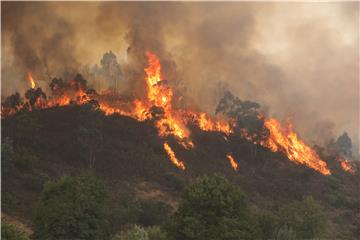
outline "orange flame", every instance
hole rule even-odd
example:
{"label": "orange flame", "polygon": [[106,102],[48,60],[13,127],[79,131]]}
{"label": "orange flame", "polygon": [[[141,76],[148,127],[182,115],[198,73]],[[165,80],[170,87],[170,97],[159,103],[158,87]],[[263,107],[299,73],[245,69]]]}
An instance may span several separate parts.
{"label": "orange flame", "polygon": [[28,70],[27,77],[27,78],[30,83],[32,89],[35,88],[35,82],[33,78],[32,73],[29,71]]}
{"label": "orange flame", "polygon": [[172,101],[173,93],[171,88],[163,81],[160,62],[156,55],[148,51],[147,50],[146,55],[148,59],[148,66],[144,70],[146,74],[145,78],[148,90],[148,101],[153,105],[157,107],[161,107],[164,111],[164,115],[161,119],[157,121],[156,126],[158,129],[160,136],[164,137],[169,135],[173,135],[177,137],[187,148],[191,148],[193,144],[189,139],[190,132],[185,126],[182,118],[176,111],[172,109]]}
{"label": "orange flame", "polygon": [[168,155],[172,163],[178,167],[179,169],[184,170],[185,170],[185,166],[183,162],[182,162],[176,158],[175,154],[169,145],[165,142],[163,146],[164,146],[164,148]]}
{"label": "orange flame", "polygon": [[238,170],[238,165],[237,163],[231,154],[227,154],[226,156],[230,163],[232,168],[236,171]]}
{"label": "orange flame", "polygon": [[339,163],[340,161],[340,164],[343,170],[350,173],[355,173],[355,169],[347,159],[340,157],[338,157],[336,158]]}
{"label": "orange flame", "polygon": [[271,149],[273,152],[280,151],[284,152],[290,160],[294,162],[299,164],[303,164],[325,175],[329,175],[331,173],[327,166],[326,162],[323,161],[314,150],[299,139],[296,133],[292,131],[292,126],[290,123],[284,130],[281,126],[280,122],[273,118],[265,120],[265,125],[270,132],[270,135],[267,141],[261,144]]}

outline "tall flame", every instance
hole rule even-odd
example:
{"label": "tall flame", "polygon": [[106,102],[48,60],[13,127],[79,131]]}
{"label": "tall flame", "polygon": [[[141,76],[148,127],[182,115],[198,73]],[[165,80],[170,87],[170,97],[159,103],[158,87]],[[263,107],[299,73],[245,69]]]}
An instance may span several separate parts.
{"label": "tall flame", "polygon": [[29,71],[28,70],[27,77],[28,81],[30,82],[31,88],[35,88],[35,82],[33,78],[32,73]]}
{"label": "tall flame", "polygon": [[280,122],[274,118],[270,118],[265,120],[265,125],[270,132],[270,135],[267,141],[262,144],[270,148],[273,152],[280,151],[284,152],[290,160],[294,162],[299,164],[303,164],[325,175],[329,175],[330,171],[327,166],[326,162],[323,161],[314,150],[299,139],[296,133],[292,131],[292,126],[290,123],[286,128],[282,128]]}
{"label": "tall flame", "polygon": [[168,144],[168,143],[165,142],[164,145],[163,144],[165,150],[170,158],[171,162],[179,168],[179,169],[184,170],[185,170],[185,166],[184,163],[177,159],[174,152]]}
{"label": "tall flame", "polygon": [[[225,120],[211,117],[202,112],[197,112],[187,109],[174,109],[172,104],[174,93],[167,81],[164,81],[161,64],[159,58],[153,53],[147,50],[146,54],[148,66],[144,68],[145,76],[145,83],[147,94],[144,99],[136,99],[132,101],[125,101],[120,103],[106,100],[110,97],[105,94],[100,94],[95,96],[87,95],[84,89],[71,89],[59,95],[54,96],[47,99],[37,99],[36,104],[37,108],[47,108],[57,106],[63,106],[71,104],[84,104],[92,100],[96,100],[99,104],[100,109],[107,115],[115,113],[133,118],[139,121],[143,121],[148,119],[152,119],[158,131],[158,135],[163,138],[170,136],[174,136],[183,147],[187,149],[193,148],[194,144],[190,138],[191,131],[187,128],[191,124],[196,124],[198,128],[204,131],[216,131],[224,134],[224,139],[228,142],[228,137],[234,130],[235,120],[231,119]],[[257,140],[256,136],[251,135],[243,128],[239,130],[244,138],[256,144],[260,144],[274,152],[283,152],[292,161],[299,164],[303,164],[325,175],[331,174],[326,164],[314,150],[303,142],[292,129],[291,124],[284,128],[280,125],[279,121],[273,118],[267,119],[260,115],[259,118],[265,118],[265,127],[270,131],[270,136],[265,140]],[[164,148],[173,163],[181,169],[185,169],[184,164],[176,158],[175,154],[165,141]],[[25,103],[15,109],[2,107],[1,112],[2,117],[11,115],[27,105]],[[238,170],[238,165],[233,156],[229,154],[226,156],[234,170]],[[35,88],[36,84],[30,71],[26,74],[32,88]],[[339,161],[344,170],[349,171],[351,164],[346,161]],[[152,110],[159,108],[158,112]]]}
{"label": "tall flame", "polygon": [[231,154],[227,154],[226,156],[230,163],[233,169],[236,171],[238,170],[238,165],[237,163]]}

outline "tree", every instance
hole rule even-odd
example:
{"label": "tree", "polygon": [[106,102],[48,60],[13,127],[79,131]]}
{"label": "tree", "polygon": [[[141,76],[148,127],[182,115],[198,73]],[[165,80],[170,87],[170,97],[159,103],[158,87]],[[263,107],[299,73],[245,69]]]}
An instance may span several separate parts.
{"label": "tree", "polygon": [[300,201],[296,201],[282,208],[279,213],[281,226],[287,226],[293,229],[297,235],[297,237],[307,239],[313,238],[320,237],[325,227],[326,222],[323,214],[321,205],[315,201],[312,197],[307,197]]}
{"label": "tree", "polygon": [[264,117],[260,114],[259,110],[260,106],[258,103],[250,101],[243,101],[237,97],[234,96],[230,91],[226,91],[223,98],[220,101],[216,109],[216,114],[220,113],[236,121],[236,127],[237,132],[241,132],[244,128],[254,141],[259,142],[264,139],[266,139],[269,134],[269,132],[264,125]]}
{"label": "tree", "polygon": [[109,81],[114,82],[114,86],[113,87],[115,91],[118,89],[118,82],[122,74],[121,68],[117,61],[116,55],[111,51],[104,53],[102,60],[101,58],[102,74],[103,74],[105,79]]}
{"label": "tree", "polygon": [[25,235],[26,234],[15,226],[15,225],[2,221],[1,224],[1,239],[6,240],[29,240],[29,238]]}
{"label": "tree", "polygon": [[98,109],[98,105],[89,103],[83,106],[79,114],[79,121],[80,125],[78,129],[77,135],[77,139],[83,154],[87,156],[88,163],[90,168],[94,167],[95,162],[96,158],[96,154],[99,150],[103,139],[102,128],[103,124],[102,119],[103,121],[103,113]]}
{"label": "tree", "polygon": [[34,221],[34,235],[35,239],[45,240],[66,239],[77,239],[81,240],[92,239],[100,239],[104,240],[109,239],[109,201],[108,194],[103,185],[92,173],[86,173],[76,177],[70,177],[66,176],[55,182],[48,182],[45,186],[41,196],[40,202],[36,210],[36,215]]}
{"label": "tree", "polygon": [[41,88],[33,89],[31,88],[25,92],[25,97],[29,102],[32,109],[36,107],[40,107],[45,104],[47,96],[46,95],[42,90]]}
{"label": "tree", "polygon": [[206,176],[197,179],[194,183],[187,187],[182,195],[179,207],[167,228],[169,236],[175,239],[182,240],[218,240],[253,239],[257,238],[258,232],[256,225],[249,213],[245,200],[245,196],[238,187],[228,182],[225,178],[217,176]]}
{"label": "tree", "polygon": [[350,157],[352,156],[352,141],[350,137],[349,137],[347,132],[345,132],[340,136],[338,137],[336,142],[334,144],[335,150],[339,153],[343,155],[343,156]]}

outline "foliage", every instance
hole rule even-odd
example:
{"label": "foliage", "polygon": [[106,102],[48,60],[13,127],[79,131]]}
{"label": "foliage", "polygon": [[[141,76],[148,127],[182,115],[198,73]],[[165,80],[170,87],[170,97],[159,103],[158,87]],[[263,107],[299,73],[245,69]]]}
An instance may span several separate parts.
{"label": "foliage", "polygon": [[2,104],[3,107],[8,108],[14,109],[19,108],[23,104],[23,100],[18,92],[15,92],[17,93],[11,95],[6,98],[5,99]]}
{"label": "foliage", "polygon": [[111,239],[113,240],[149,240],[149,236],[147,231],[143,228],[139,226],[135,225],[133,228],[123,231],[119,234],[115,235],[116,236]]}
{"label": "foliage", "polygon": [[[226,91],[223,98],[220,101],[216,109],[216,114],[220,113],[229,117],[236,120],[236,126],[237,130],[246,129],[247,131],[254,139],[259,141],[266,138],[269,133],[264,124],[264,117],[258,117],[262,115],[259,112],[260,105],[258,103],[250,101],[243,101],[233,95],[230,91]],[[236,132],[241,132],[240,130]]]}
{"label": "foliage", "polygon": [[148,227],[146,230],[148,234],[149,238],[149,240],[167,240],[167,237],[165,232],[158,226],[151,226],[153,227]]}
{"label": "foliage", "polygon": [[278,217],[275,212],[263,210],[258,213],[256,213],[257,222],[259,226],[261,233],[263,239],[267,239],[268,237],[273,235],[274,231],[277,227],[279,222]]}
{"label": "foliage", "polygon": [[68,177],[66,176],[55,182],[50,182],[46,184],[42,193],[40,203],[36,210],[36,215],[34,221],[34,237],[37,239],[45,239],[49,240],[54,239],[109,239],[109,208],[108,195],[102,183],[91,173],[87,173],[76,177]]}
{"label": "foliage", "polygon": [[326,222],[323,214],[321,205],[315,201],[312,197],[307,197],[300,201],[296,201],[282,208],[279,213],[280,217],[280,225],[286,225],[292,228],[297,234],[299,238],[306,238],[304,239],[320,237],[322,234],[325,227]]}
{"label": "foliage", "polygon": [[296,234],[292,228],[287,226],[288,225],[285,225],[276,230],[273,237],[274,240],[296,240],[297,238]]}
{"label": "foliage", "polygon": [[189,186],[185,190],[182,196],[179,207],[172,220],[167,227],[169,235],[175,239],[184,240],[190,239],[194,240],[211,239],[217,240],[228,239],[253,239],[257,237],[258,231],[254,222],[250,215],[246,205],[245,196],[238,187],[228,182],[225,178],[217,176],[205,176],[197,179]]}
{"label": "foliage", "polygon": [[29,239],[25,234],[24,232],[23,232],[14,225],[3,221],[1,223],[1,239],[6,240],[29,240]]}
{"label": "foliage", "polygon": [[149,200],[141,200],[130,199],[126,200],[123,200],[118,206],[114,208],[112,218],[113,218],[112,223],[116,226],[123,226],[131,224],[138,224],[144,226],[149,226],[160,225],[166,222],[170,215],[171,207],[164,202]]}
{"label": "foliage", "polygon": [[41,88],[34,89],[32,88],[25,92],[25,98],[29,101],[30,105],[32,108],[36,106],[36,105],[39,101],[46,100],[47,96],[46,95],[42,90]]}

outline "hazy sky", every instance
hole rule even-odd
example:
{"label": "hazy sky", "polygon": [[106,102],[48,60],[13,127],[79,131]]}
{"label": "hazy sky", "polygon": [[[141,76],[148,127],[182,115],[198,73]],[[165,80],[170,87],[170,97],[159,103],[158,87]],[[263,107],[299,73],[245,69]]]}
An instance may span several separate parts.
{"label": "hazy sky", "polygon": [[222,3],[188,3],[184,2],[172,3],[133,3],[115,2],[99,3],[95,2],[71,3],[67,2],[57,3],[20,3],[2,2],[2,96],[18,91],[23,91],[27,86],[24,78],[26,70],[31,69],[39,80],[48,81],[48,75],[57,75],[67,68],[77,68],[82,65],[98,63],[105,51],[113,50],[126,70],[136,72],[130,80],[136,82],[142,73],[144,54],[146,48],[157,53],[165,64],[166,76],[171,80],[179,82],[183,87],[188,104],[194,104],[209,112],[213,112],[220,97],[224,90],[228,89],[241,98],[258,101],[269,114],[283,119],[291,118],[300,134],[312,143],[321,143],[347,130],[358,146],[359,135],[359,3],[244,3],[240,2]]}

